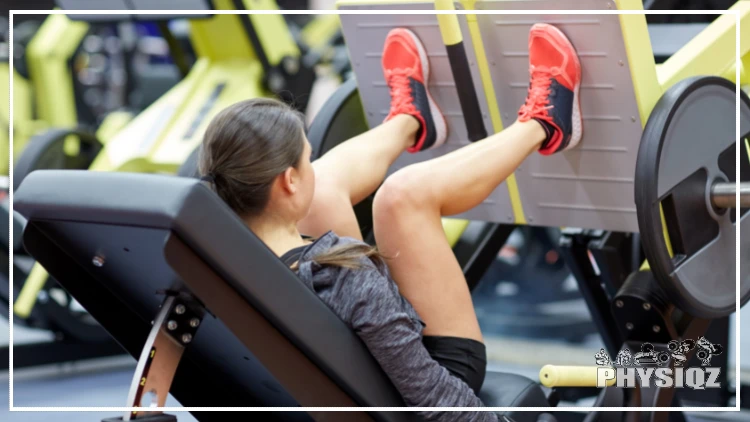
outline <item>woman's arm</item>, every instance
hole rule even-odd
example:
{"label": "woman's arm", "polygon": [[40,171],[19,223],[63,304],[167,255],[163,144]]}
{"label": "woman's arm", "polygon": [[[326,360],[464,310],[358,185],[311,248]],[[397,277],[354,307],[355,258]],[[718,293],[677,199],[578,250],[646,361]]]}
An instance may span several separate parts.
{"label": "woman's arm", "polygon": [[[417,407],[483,407],[482,403],[467,384],[451,374],[431,357],[422,343],[421,330],[403,309],[403,305],[393,282],[375,269],[353,271],[341,288],[349,290],[346,294],[358,298],[353,303],[349,319],[353,328],[362,339],[403,397],[407,405]],[[469,413],[428,411],[419,413],[426,419],[432,421],[498,421],[497,416],[491,412],[473,412]]]}

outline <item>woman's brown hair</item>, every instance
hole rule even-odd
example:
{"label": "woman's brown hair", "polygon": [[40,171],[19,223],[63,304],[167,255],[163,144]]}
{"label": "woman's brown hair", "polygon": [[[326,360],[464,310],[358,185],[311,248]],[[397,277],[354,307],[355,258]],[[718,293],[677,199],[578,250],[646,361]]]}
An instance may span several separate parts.
{"label": "woman's brown hair", "polygon": [[[268,204],[271,188],[275,178],[291,167],[298,168],[304,149],[304,116],[284,103],[273,99],[257,98],[237,103],[220,112],[210,123],[205,133],[198,165],[199,172],[224,202],[241,218],[251,218],[261,215]],[[335,247],[312,258],[319,265],[337,266],[354,269],[363,267],[363,257],[370,258],[379,269],[385,264],[375,248],[364,244],[354,243]]]}

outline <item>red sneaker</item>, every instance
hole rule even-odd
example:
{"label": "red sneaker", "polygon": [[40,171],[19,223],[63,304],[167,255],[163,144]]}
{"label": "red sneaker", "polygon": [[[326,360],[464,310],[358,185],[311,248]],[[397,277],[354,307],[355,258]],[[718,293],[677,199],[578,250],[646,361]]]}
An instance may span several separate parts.
{"label": "red sneaker", "polygon": [[421,127],[417,134],[415,144],[407,150],[413,153],[437,147],[444,143],[447,135],[447,129],[445,119],[427,89],[427,83],[429,76],[429,64],[427,55],[422,44],[412,31],[401,28],[397,28],[390,31],[385,41],[382,59],[382,64],[386,82],[390,89],[391,102],[390,111],[385,121],[390,119],[399,114],[410,114],[420,121]]}
{"label": "red sneaker", "polygon": [[519,122],[534,119],[540,122],[547,132],[548,136],[539,151],[542,155],[548,155],[575,147],[582,138],[582,119],[580,109],[579,91],[581,80],[581,65],[574,47],[564,34],[556,27],[546,24],[536,24],[531,28],[529,37],[530,85],[526,101],[519,111]]}

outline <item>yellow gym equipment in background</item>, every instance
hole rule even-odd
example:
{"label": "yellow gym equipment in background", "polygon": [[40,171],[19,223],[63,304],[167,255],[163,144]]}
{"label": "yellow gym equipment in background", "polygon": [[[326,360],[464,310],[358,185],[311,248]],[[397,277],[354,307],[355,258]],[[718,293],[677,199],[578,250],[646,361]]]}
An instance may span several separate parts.
{"label": "yellow gym equipment in background", "polygon": [[[8,79],[13,71],[13,105],[14,109],[13,136],[14,161],[18,159],[26,145],[33,136],[52,129],[67,129],[72,130],[79,126],[76,103],[71,62],[85,36],[89,33],[90,25],[85,22],[69,20],[66,15],[48,15],[25,47],[24,52],[13,64],[13,69],[7,62],[0,64],[0,78],[3,82],[0,92],[7,92],[9,85]],[[102,122],[95,136],[99,139],[105,139],[127,123],[132,116],[127,112],[112,112]],[[64,152],[67,157],[76,157],[80,151],[78,136],[68,136],[64,146]],[[7,174],[7,160],[1,160],[0,173]],[[3,116],[9,116],[7,110],[3,110]],[[25,69],[23,73],[18,71],[19,68]]]}
{"label": "yellow gym equipment in background", "polygon": [[[186,78],[131,121],[108,140],[89,167],[91,171],[121,171],[130,172],[175,173],[201,142],[204,130],[214,115],[231,104],[245,99],[275,95],[269,87],[285,82],[272,79],[284,76],[264,72],[268,67],[277,68],[292,60],[299,59],[300,51],[289,31],[282,15],[216,15],[190,20],[190,40],[198,58]],[[47,272],[37,264],[30,273],[14,305],[14,313],[21,318],[29,315],[37,299],[37,295],[47,281]],[[273,0],[246,0],[240,2],[229,0],[216,0],[212,2],[217,9],[265,10],[278,8]],[[16,172],[13,184],[20,184],[20,178]]]}

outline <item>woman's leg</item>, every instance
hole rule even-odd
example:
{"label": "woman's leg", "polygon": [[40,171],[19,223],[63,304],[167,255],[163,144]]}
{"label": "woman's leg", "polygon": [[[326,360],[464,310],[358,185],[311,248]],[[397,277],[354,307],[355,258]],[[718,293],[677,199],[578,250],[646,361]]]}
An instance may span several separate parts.
{"label": "woman's leg", "polygon": [[403,296],[409,300],[426,324],[425,335],[463,337],[481,341],[481,334],[466,281],[442,230],[441,217],[467,211],[479,204],[520,165],[527,156],[535,151],[551,154],[574,146],[580,138],[580,113],[575,112],[577,87],[580,83],[580,67],[575,51],[559,30],[546,25],[533,27],[530,37],[531,82],[527,102],[521,109],[518,121],[499,133],[438,158],[407,167],[388,178],[376,197],[374,206],[375,234],[381,251],[387,258],[392,274]]}
{"label": "woman's leg", "polygon": [[435,159],[407,167],[388,178],[376,197],[374,208],[375,235],[381,252],[387,257],[393,279],[397,282],[401,294],[409,300],[426,324],[425,335],[465,337],[481,341],[481,334],[465,278],[452,250],[446,240],[440,217],[465,212],[479,204],[500,184],[507,178],[528,155],[539,149],[546,136],[541,125],[533,120],[514,124],[503,131],[488,138]]}
{"label": "woman's leg", "polygon": [[360,229],[352,207],[374,192],[383,181],[390,166],[405,150],[414,144],[419,125],[417,120],[408,115],[399,115],[376,127],[335,147],[313,163],[316,180],[315,192],[310,211],[307,217],[297,224],[301,233],[316,237],[332,229],[340,236],[347,236],[361,239]]}
{"label": "woman's leg", "polygon": [[298,225],[300,232],[313,236],[318,236],[332,229],[340,236],[348,236],[361,239],[358,223],[352,207],[373,193],[383,181],[390,166],[403,151],[416,152],[439,146],[444,142],[446,135],[444,118],[433,119],[430,110],[434,103],[426,93],[425,84],[429,77],[428,65],[423,66],[419,59],[421,45],[412,32],[401,29],[395,29],[389,33],[385,41],[382,60],[382,66],[391,97],[390,113],[383,124],[336,147],[313,163],[316,175],[316,190],[310,212]]}

